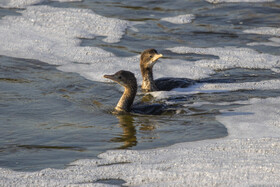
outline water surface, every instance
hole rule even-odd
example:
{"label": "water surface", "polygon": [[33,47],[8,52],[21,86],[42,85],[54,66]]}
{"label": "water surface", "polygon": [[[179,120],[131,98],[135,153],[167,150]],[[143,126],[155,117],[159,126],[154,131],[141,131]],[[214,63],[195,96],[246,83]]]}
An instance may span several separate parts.
{"label": "water surface", "polygon": [[[94,82],[87,80],[75,73],[66,73],[56,70],[56,67],[35,60],[17,59],[0,56],[1,66],[0,90],[1,102],[0,108],[1,130],[0,159],[1,167],[8,167],[18,170],[36,170],[48,167],[61,168],[76,159],[81,158],[95,157],[100,153],[108,149],[134,149],[158,147],[172,144],[183,141],[190,141],[227,136],[227,131],[225,127],[214,119],[214,114],[203,109],[196,110],[191,108],[192,113],[188,112],[184,114],[169,114],[156,116],[138,115],[122,115],[116,116],[111,113],[121,94],[119,86],[115,84]],[[140,102],[143,95],[139,95],[136,99]],[[203,116],[196,115],[203,112]]]}
{"label": "water surface", "polygon": [[[174,96],[160,102],[172,103],[172,107],[176,109],[177,113],[156,116],[134,115],[117,116],[110,113],[121,95],[122,89],[114,83],[106,83],[90,81],[75,73],[68,73],[57,70],[55,66],[35,60],[27,59],[19,59],[0,56],[0,166],[22,171],[33,171],[49,167],[56,168],[63,168],[73,160],[85,158],[92,158],[109,149],[145,149],[165,146],[180,142],[193,141],[223,137],[227,136],[227,129],[214,119],[222,109],[232,111],[241,104],[226,105],[220,104],[225,102],[240,101],[256,98],[280,97],[280,89],[266,90],[245,90],[217,93],[202,93],[190,95]],[[242,33],[243,30],[253,27],[279,27],[280,20],[279,13],[280,1],[269,3],[226,3],[213,5],[203,1],[185,1],[181,0],[169,1],[94,1],[86,0],[82,2],[65,3],[53,2],[44,2],[48,6],[91,9],[99,15],[132,21],[140,24],[128,29],[119,43],[109,44],[102,41],[102,36],[91,40],[82,38],[81,46],[95,46],[109,51],[120,57],[136,55],[146,48],[155,48],[164,54],[165,58],[195,61],[203,59],[216,59],[218,56],[193,54],[181,55],[171,52],[165,49],[177,46],[202,47],[217,47],[232,46],[252,48],[260,52],[280,55],[279,48],[270,46],[246,46],[251,42],[266,42],[269,36]],[[280,78],[280,74],[270,70],[233,68],[228,70],[217,71],[214,75],[202,81],[225,83],[232,83],[255,82]],[[161,21],[161,18],[183,14],[193,14],[197,17],[192,23],[179,25]],[[14,15],[16,10],[0,9],[0,17],[7,15]],[[136,99],[139,103],[143,99],[143,94],[139,93]],[[155,102],[153,98],[145,96],[146,102]]]}

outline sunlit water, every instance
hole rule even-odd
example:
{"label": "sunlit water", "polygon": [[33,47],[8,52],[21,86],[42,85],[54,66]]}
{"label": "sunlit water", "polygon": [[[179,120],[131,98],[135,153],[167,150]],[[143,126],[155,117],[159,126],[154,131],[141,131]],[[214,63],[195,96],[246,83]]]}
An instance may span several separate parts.
{"label": "sunlit water", "polygon": [[[225,92],[217,93],[205,93],[175,96],[159,102],[169,102],[178,112],[155,116],[135,115],[116,116],[110,113],[122,93],[118,85],[111,83],[105,83],[89,81],[77,74],[61,72],[54,66],[34,60],[26,59],[18,59],[0,56],[0,65],[0,167],[7,167],[15,170],[32,171],[48,167],[57,168],[62,168],[72,161],[78,159],[95,157],[100,153],[110,149],[146,149],[170,145],[174,143],[224,137],[227,136],[227,129],[215,119],[221,109],[231,110],[241,105],[224,105],[219,103],[246,100],[252,98],[263,98],[280,96],[280,89],[262,91],[258,90]],[[91,40],[83,40],[82,46],[96,46],[112,52],[118,56],[130,56],[138,54],[145,48],[155,48],[164,54],[165,58],[195,60],[217,58],[216,56],[191,54],[185,55],[179,55],[164,49],[177,46],[204,47],[230,46],[247,47],[246,43],[267,41],[267,37],[259,35],[241,33],[249,26],[261,27],[266,26],[279,26],[280,21],[279,12],[280,2],[252,4],[242,3],[213,5],[203,1],[185,1],[181,0],[171,1],[95,1],[86,0],[82,2],[68,3],[47,2],[48,6],[74,7],[91,9],[100,15],[138,22],[145,21],[145,24],[136,25],[137,32],[129,28],[119,43],[111,44],[103,42],[101,37]],[[267,70],[245,69],[238,68],[218,72],[206,81],[219,82],[233,82],[237,83],[267,80],[280,78],[280,74]],[[163,17],[174,16],[179,14],[196,14],[196,19],[190,24],[177,25],[159,20]],[[276,55],[280,55],[279,48],[268,46],[252,46],[258,51]],[[0,17],[7,15],[15,14],[15,10],[0,9]],[[138,93],[136,101],[143,100],[143,94]],[[144,97],[146,102],[154,102],[152,97]]]}

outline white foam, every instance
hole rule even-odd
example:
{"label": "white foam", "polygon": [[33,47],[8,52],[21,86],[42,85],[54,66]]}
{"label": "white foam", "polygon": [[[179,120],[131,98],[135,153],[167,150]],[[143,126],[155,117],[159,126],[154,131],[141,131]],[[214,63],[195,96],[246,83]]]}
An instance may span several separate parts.
{"label": "white foam", "polygon": [[211,74],[215,73],[214,71],[206,67],[202,67],[199,63],[195,62],[187,61],[183,60],[166,59],[162,60],[159,60],[153,69],[154,71],[154,76],[155,78],[166,77],[182,77],[194,79],[199,79],[207,77]]}
{"label": "white foam", "polygon": [[[212,55],[220,58],[217,59],[205,59],[194,62],[183,61],[177,60],[170,60],[167,63],[174,65],[167,67],[162,65],[166,62],[155,66],[155,76],[161,77],[165,76],[171,72],[173,73],[173,77],[178,77],[178,74],[186,74],[181,77],[186,77],[194,79],[200,79],[208,76],[212,74],[217,70],[222,70],[234,68],[269,69],[273,71],[278,72],[279,71],[278,67],[280,67],[280,56],[273,55],[260,53],[252,49],[244,48],[230,47],[204,48],[177,47],[171,48],[167,49],[175,53],[184,54],[192,53],[204,55]],[[178,88],[168,92],[150,92],[154,97],[158,99],[162,99],[167,98],[171,96],[178,95],[194,94],[199,93],[208,93],[230,91],[241,89],[272,89],[276,88],[280,86],[278,80],[273,80],[271,81],[267,81],[237,84],[197,84],[188,88]]]}
{"label": "white foam", "polygon": [[187,14],[185,15],[179,15],[174,17],[170,17],[162,18],[161,20],[176,24],[181,24],[190,23],[194,18],[195,20],[195,16],[192,14]]}
{"label": "white foam", "polygon": [[[46,0],[1,0],[0,5],[1,8],[26,8],[28,6],[42,3],[43,2],[48,1]],[[81,0],[50,0],[53,1],[66,2],[70,2],[83,1]]]}
{"label": "white foam", "polygon": [[[139,83],[141,79],[139,68],[139,55],[133,57],[121,58],[117,57],[111,53],[96,47],[84,47],[80,46],[81,38],[87,38],[92,39],[98,36],[104,36],[103,42],[114,43],[119,42],[125,31],[132,23],[121,20],[103,17],[94,13],[90,10],[78,9],[70,9],[56,8],[45,6],[30,6],[26,10],[18,11],[23,14],[20,16],[7,16],[0,20],[0,39],[3,43],[0,47],[0,54],[14,57],[35,59],[52,64],[59,65],[58,69],[69,72],[76,72],[89,79],[95,81],[108,81],[102,77],[104,74],[113,73],[121,69],[129,70],[135,73]],[[156,77],[170,76],[179,77],[200,78],[208,76],[212,71],[207,68],[202,68],[194,63],[180,60],[164,60],[154,67]]]}
{"label": "white foam", "polygon": [[207,2],[215,4],[218,3],[244,3],[242,2],[251,3],[258,3],[269,2],[273,2],[276,0],[206,0]]}
{"label": "white foam", "polygon": [[178,47],[168,49],[174,52],[182,54],[192,53],[208,55],[214,55],[219,57],[219,59],[205,60],[201,60],[197,62],[200,67],[205,67],[209,68],[213,70],[220,70],[232,68],[253,68],[270,69],[274,67],[280,67],[280,56],[278,56],[267,54],[260,53],[254,50],[246,48],[229,47],[203,48]]}
{"label": "white foam", "polygon": [[269,38],[269,42],[255,42],[249,43],[246,45],[251,46],[258,46],[262,45],[266,46],[279,47],[280,47],[280,38]]}
{"label": "white foam", "polygon": [[198,89],[201,89],[203,91],[211,91],[215,90],[220,91],[227,91],[246,90],[269,90],[280,89],[280,80],[278,79],[274,79],[276,80],[269,80],[257,82],[253,82],[237,83],[232,83],[214,84],[204,84]]}
{"label": "white foam", "polygon": [[257,82],[232,83],[221,83],[217,84],[211,83],[199,83],[194,85],[187,88],[176,88],[172,90],[167,92],[165,91],[161,91],[151,92],[150,94],[158,100],[168,98],[172,96],[189,95],[201,93],[214,93],[225,92],[241,90],[271,90],[280,89],[280,82],[279,78],[274,80],[269,80]]}
{"label": "white foam", "polygon": [[247,105],[239,108],[238,108],[233,111],[222,111],[223,115],[217,117],[220,122],[228,127],[228,131],[230,135],[229,138],[233,139],[236,138],[280,138],[279,132],[280,130],[280,107],[278,106],[280,98],[271,98],[267,99],[252,99],[248,101],[240,102],[238,103]]}
{"label": "white foam", "polygon": [[270,27],[258,27],[260,28],[248,29],[243,31],[244,33],[257,34],[265,35],[280,36],[280,28]]}
{"label": "white foam", "polygon": [[[93,184],[96,179],[124,179],[127,185],[156,186],[236,186],[275,185],[279,184],[280,166],[279,162],[280,146],[280,98],[270,98],[268,99],[252,99],[241,103],[246,105],[230,111],[224,110],[217,120],[226,126],[230,135],[225,138],[178,144],[164,148],[138,151],[124,150],[108,151],[99,155],[100,159],[79,160],[72,163],[68,168],[60,170],[54,169],[47,169],[36,172],[16,172],[8,169],[0,168],[0,186],[106,186],[101,184]],[[104,42],[118,42],[129,24],[125,21],[107,18],[97,15],[90,10],[53,8],[45,6],[37,6],[21,11],[22,16],[7,16],[0,20],[0,54],[24,58],[32,58],[53,64],[60,65],[60,69],[67,71],[77,72],[86,77],[93,80],[103,80],[102,74],[113,73],[121,67],[132,71],[139,72],[139,56],[124,58],[117,58],[113,54],[94,47],[81,47],[79,37],[88,38],[93,38],[97,36],[105,36]],[[202,60],[195,62],[191,62],[179,60],[164,60],[155,66],[155,75],[159,77],[166,76],[200,78],[208,76],[216,70],[238,67],[245,68],[255,68],[278,69],[279,65],[279,57],[267,54],[262,54],[250,49],[233,47],[217,48],[193,48],[182,47],[171,49],[172,51],[185,54],[192,53],[216,55],[219,59]],[[204,90],[209,91],[225,91],[237,89],[266,89],[279,88],[279,80],[272,80],[256,83],[228,84],[211,84],[198,87],[194,91]]]}
{"label": "white foam", "polygon": [[[68,72],[76,72],[80,74],[88,79],[98,81],[108,81],[103,78],[104,73],[105,74],[115,73],[117,70],[123,69],[131,71],[135,74],[139,84],[141,83],[142,79],[139,68],[139,64],[140,56],[137,56],[124,58],[112,57],[110,58],[106,57],[95,60],[89,64],[85,64],[69,63],[57,68],[60,70]],[[160,60],[154,67],[154,72],[155,78],[166,77],[180,77],[196,79],[204,78],[209,76],[209,75],[214,73],[213,71],[207,68],[202,68],[194,63],[180,60],[169,60]]]}
{"label": "white foam", "polygon": [[[78,68],[85,64],[89,64],[89,69],[92,70],[92,74],[99,73],[98,75],[94,76],[93,80],[98,80],[103,79],[101,75],[99,75],[103,70],[107,72],[116,71],[109,68],[112,66],[120,68],[120,64],[114,65],[114,64],[124,60],[125,61],[130,61],[130,59],[122,59],[116,58],[113,54],[96,47],[84,47],[80,46],[81,40],[77,38],[87,38],[92,39],[98,36],[104,36],[103,42],[113,43],[118,42],[129,25],[129,22],[111,18],[107,18],[96,14],[90,10],[80,9],[67,9],[44,6],[30,6],[26,10],[18,11],[23,14],[20,16],[9,16],[3,17],[0,21],[0,38],[1,42],[0,51],[1,55],[30,59],[35,59],[52,64],[61,65],[61,69],[65,68],[66,69],[77,64],[76,70],[74,66],[73,72],[77,71],[82,73]],[[63,67],[64,64],[68,67]],[[99,67],[103,64],[102,68]],[[106,63],[109,65],[104,65]]]}
{"label": "white foam", "polygon": [[45,1],[46,0],[25,0],[27,1],[19,0],[1,0],[0,5],[1,8],[24,8],[28,6],[41,3]]}
{"label": "white foam", "polygon": [[[0,55],[10,56],[14,57],[35,59],[52,64],[59,65],[60,70],[71,72],[76,72],[89,79],[95,81],[106,81],[103,77],[104,74],[113,73],[121,69],[129,70],[135,73],[139,83],[141,79],[139,68],[139,55],[132,57],[123,58],[117,57],[113,54],[96,47],[84,47],[80,46],[81,38],[86,38],[93,39],[97,36],[104,36],[103,41],[109,43],[119,42],[126,29],[133,24],[127,21],[109,18],[104,17],[96,14],[90,10],[66,8],[67,9],[44,6],[30,6],[26,10],[18,11],[23,15],[19,16],[9,16],[3,17],[0,21],[0,39],[3,43],[0,47]],[[267,54],[261,54],[251,49],[231,47],[219,48],[210,48],[208,49],[200,48],[178,47],[170,49],[175,52],[184,54],[189,53],[208,54],[217,55],[219,59],[202,60],[195,62],[176,60],[162,59],[154,68],[155,74],[155,78],[164,77],[181,77],[197,79],[206,77],[214,73],[214,70],[238,67],[247,68],[271,68],[278,67],[280,57]]]}
{"label": "white foam", "polygon": [[261,28],[257,28],[245,30],[242,32],[246,33],[255,34],[263,35],[267,35],[276,36],[276,37],[269,38],[269,42],[255,42],[249,43],[246,45],[253,46],[263,45],[268,46],[279,47],[280,45],[280,38],[278,38],[280,35],[280,28],[270,27],[259,27]]}
{"label": "white foam", "polygon": [[280,98],[270,98],[268,99],[252,99],[241,103],[246,105],[230,111],[225,110],[216,118],[228,128],[229,136],[225,138],[200,141],[196,142],[182,143],[164,148],[137,151],[127,150],[118,150],[108,151],[98,156],[101,159],[91,159],[79,160],[70,164],[73,165],[63,170],[47,169],[37,172],[17,172],[7,169],[0,168],[0,186],[74,186],[78,185],[91,186],[100,186],[92,182],[101,179],[122,179],[126,181],[126,185],[149,186],[241,186],[268,185],[278,185],[280,168],[279,160],[280,148]]}

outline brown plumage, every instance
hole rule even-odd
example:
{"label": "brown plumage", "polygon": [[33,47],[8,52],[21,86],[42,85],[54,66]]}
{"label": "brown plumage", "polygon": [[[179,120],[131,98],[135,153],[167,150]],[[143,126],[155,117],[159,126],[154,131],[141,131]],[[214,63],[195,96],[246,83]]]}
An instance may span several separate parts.
{"label": "brown plumage", "polygon": [[119,71],[112,75],[104,75],[104,78],[107,78],[112,80],[116,82],[125,88],[125,89],[116,107],[115,108],[115,113],[123,113],[132,112],[136,113],[145,114],[157,115],[163,113],[165,109],[165,105],[160,104],[142,105],[133,105],[133,102],[137,92],[137,81],[133,73],[128,71],[122,70]]}
{"label": "brown plumage", "polygon": [[118,103],[116,107],[115,108],[116,111],[121,112],[129,112],[131,111],[131,107],[133,103],[135,96],[137,92],[137,82],[135,77],[134,74],[128,71],[122,70],[119,71],[112,75],[104,75],[104,77],[112,80],[123,86],[125,89],[125,90]]}
{"label": "brown plumage", "polygon": [[140,66],[142,77],[143,78],[142,85],[141,87],[143,91],[157,91],[158,89],[154,82],[153,76],[153,72],[152,68],[159,58],[163,56],[162,54],[158,54],[156,50],[154,49],[147,49],[141,53],[140,62]]}
{"label": "brown plumage", "polygon": [[171,78],[167,77],[154,80],[153,77],[153,67],[159,58],[163,56],[163,55],[158,53],[155,49],[146,49],[148,50],[144,50],[141,54],[140,61],[140,67],[143,81],[142,82],[142,87],[141,85],[142,90],[146,92],[155,91],[168,91],[175,88],[182,87],[186,87],[194,84],[194,81],[190,79],[184,78]]}

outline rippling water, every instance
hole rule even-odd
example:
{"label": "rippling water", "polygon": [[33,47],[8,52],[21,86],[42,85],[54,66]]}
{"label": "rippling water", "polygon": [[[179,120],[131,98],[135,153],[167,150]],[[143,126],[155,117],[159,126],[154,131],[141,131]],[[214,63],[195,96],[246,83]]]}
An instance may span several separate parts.
{"label": "rippling water", "polygon": [[[115,116],[110,113],[122,93],[119,86],[113,83],[106,83],[90,81],[75,73],[67,73],[57,70],[55,66],[34,60],[26,59],[19,59],[1,56],[0,61],[0,166],[25,171],[42,169],[47,167],[62,168],[75,159],[94,157],[108,149],[144,149],[170,145],[179,142],[194,141],[227,136],[227,129],[214,118],[222,108],[230,110],[239,106],[238,101],[254,98],[260,98],[275,97],[280,95],[280,89],[262,91],[258,90],[244,90],[216,93],[204,93],[175,96],[168,98],[163,102],[170,102],[179,112],[175,114],[169,114],[157,116],[133,115]],[[218,58],[211,55],[200,55],[194,54],[182,55],[176,54],[165,49],[177,46],[202,47],[221,47],[228,46],[249,47],[265,53],[280,55],[279,47],[267,46],[246,46],[251,42],[265,42],[269,37],[262,35],[246,34],[241,31],[251,27],[279,27],[280,19],[279,14],[280,2],[250,4],[246,3],[227,3],[214,5],[203,1],[186,1],[180,0],[170,1],[96,1],[86,0],[82,2],[65,3],[51,2],[44,3],[50,6],[82,8],[91,9],[100,15],[142,23],[134,26],[134,29],[128,29],[119,43],[109,44],[102,41],[102,37],[98,37],[92,40],[83,39],[81,46],[95,46],[109,51],[120,57],[138,54],[145,48],[154,48],[163,53],[166,59],[185,59],[192,61]],[[218,71],[208,79],[236,83],[261,81],[280,78],[280,74],[269,70],[233,68],[228,70]],[[182,14],[193,14],[197,17],[192,23],[179,25],[161,21],[163,17],[175,16]],[[13,9],[0,9],[0,17],[17,14]],[[148,102],[154,102],[153,98],[147,96],[143,98]],[[235,105],[226,105],[220,103],[237,101]],[[144,94],[138,94],[136,100],[141,101]]]}

